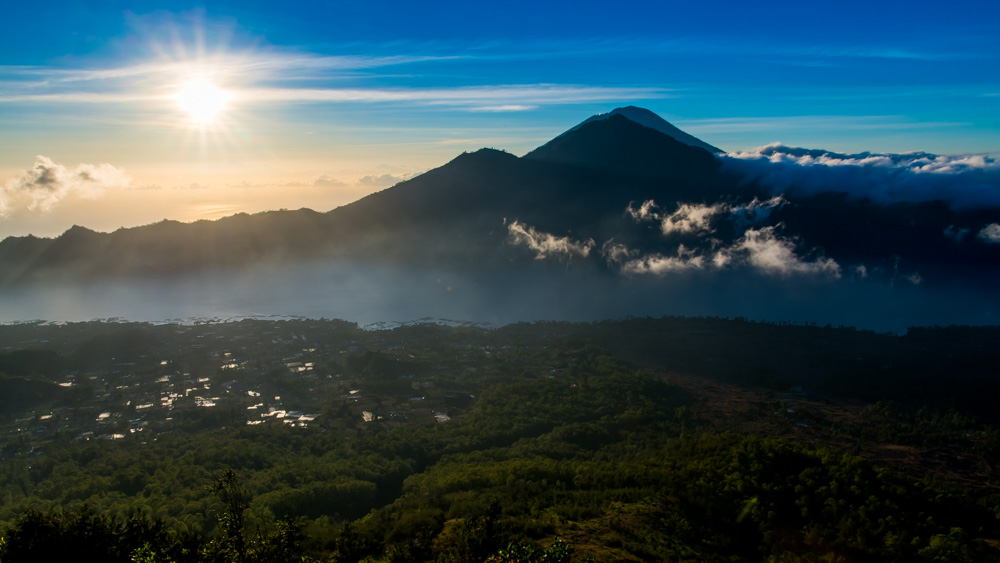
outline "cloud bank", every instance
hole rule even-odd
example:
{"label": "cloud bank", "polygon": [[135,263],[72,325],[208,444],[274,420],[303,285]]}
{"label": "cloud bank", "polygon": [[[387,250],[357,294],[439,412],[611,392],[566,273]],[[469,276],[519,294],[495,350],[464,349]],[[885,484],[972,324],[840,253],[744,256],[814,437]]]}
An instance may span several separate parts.
{"label": "cloud bank", "polygon": [[944,201],[955,210],[978,208],[1000,208],[1000,162],[985,155],[940,156],[928,153],[888,154],[868,153],[844,154],[821,150],[787,147],[780,144],[772,144],[749,151],[730,153],[721,157],[724,169],[744,175],[748,181],[754,181],[770,189],[774,194],[811,195],[827,192],[845,193],[856,199],[867,199],[880,204]]}
{"label": "cloud bank", "polygon": [[107,189],[128,187],[132,179],[123,171],[108,163],[94,164],[79,164],[74,168],[70,169],[42,155],[38,155],[33,168],[6,182],[0,195],[0,215],[7,216],[13,209],[23,207],[29,210],[49,211],[61,201],[72,195],[90,199],[98,197]]}

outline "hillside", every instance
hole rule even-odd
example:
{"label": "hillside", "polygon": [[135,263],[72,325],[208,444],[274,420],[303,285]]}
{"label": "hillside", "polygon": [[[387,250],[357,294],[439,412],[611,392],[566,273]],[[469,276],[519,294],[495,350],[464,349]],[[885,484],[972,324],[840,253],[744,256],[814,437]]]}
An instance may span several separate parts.
{"label": "hillside", "polygon": [[[387,561],[482,561],[503,549],[526,553],[543,546],[565,550],[560,561],[742,560],[798,559],[991,561],[997,555],[1000,431],[989,399],[998,391],[996,328],[920,329],[899,337],[843,328],[780,325],[713,318],[642,318],[616,322],[518,324],[494,330],[424,324],[367,332],[348,322],[308,320],[156,325],[109,323],[0,325],[0,345],[49,359],[55,381],[69,385],[67,396],[5,408],[0,554],[5,562],[88,553],[97,561],[126,561],[147,544],[159,561]],[[245,523],[228,528],[236,515]]]}

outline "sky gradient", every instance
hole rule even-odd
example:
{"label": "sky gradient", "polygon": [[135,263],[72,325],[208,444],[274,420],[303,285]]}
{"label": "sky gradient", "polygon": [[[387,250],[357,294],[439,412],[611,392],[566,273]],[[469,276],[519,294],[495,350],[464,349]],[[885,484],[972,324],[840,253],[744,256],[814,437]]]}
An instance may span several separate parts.
{"label": "sky gradient", "polygon": [[[774,143],[852,153],[927,151],[939,154],[1000,154],[1000,4],[993,2],[843,2],[835,4],[618,2],[612,7],[606,3],[328,2],[229,2],[185,4],[56,1],[42,10],[25,4],[4,7],[8,27],[0,41],[0,235],[55,236],[76,223],[102,232],[168,219],[187,221],[269,209],[307,207],[325,211],[444,163],[462,152],[491,146],[521,155],[588,117],[624,105],[645,106],[690,133],[730,152]],[[200,121],[181,105],[178,95],[194,80],[210,85],[222,95],[219,112]]]}

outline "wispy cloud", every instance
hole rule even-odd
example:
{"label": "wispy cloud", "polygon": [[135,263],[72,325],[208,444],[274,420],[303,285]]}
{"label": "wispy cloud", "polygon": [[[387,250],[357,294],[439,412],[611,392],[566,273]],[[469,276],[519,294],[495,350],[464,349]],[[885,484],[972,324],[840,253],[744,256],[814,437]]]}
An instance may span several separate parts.
{"label": "wispy cloud", "polygon": [[793,54],[806,58],[816,57],[833,58],[907,60],[926,61],[945,61],[959,59],[980,58],[982,54],[969,51],[936,51],[917,49],[902,45],[885,45],[871,44],[847,47],[843,46],[796,46],[794,51],[790,50],[782,50],[787,54]]}
{"label": "wispy cloud", "polygon": [[624,261],[621,265],[621,271],[625,274],[640,274],[665,275],[673,273],[703,269],[706,265],[705,258],[688,249],[683,245],[679,245],[676,256],[667,256],[660,253],[655,253]]}
{"label": "wispy cloud", "polygon": [[495,40],[478,44],[428,43],[415,44],[410,48],[429,49],[461,50],[469,56],[481,59],[523,59],[528,58],[612,56],[623,53],[642,53],[648,56],[681,55],[689,58],[693,52],[703,56],[749,56],[769,58],[778,61],[792,61],[854,59],[911,60],[920,61],[946,61],[966,59],[980,59],[991,55],[983,50],[985,40],[963,49],[940,47],[933,49],[897,42],[880,42],[876,41],[848,46],[833,44],[804,43],[746,37],[734,41],[732,37],[715,37],[710,35],[636,36],[542,39],[510,41]]}
{"label": "wispy cloud", "polygon": [[595,246],[595,242],[591,239],[580,241],[573,240],[568,237],[558,237],[549,233],[536,231],[533,227],[524,225],[515,220],[507,225],[509,235],[515,244],[525,244],[532,250],[536,252],[536,259],[543,259],[555,256],[555,257],[570,258],[574,256],[587,257]]}
{"label": "wispy cloud", "polygon": [[653,200],[648,200],[637,208],[630,205],[625,212],[638,222],[658,222],[662,235],[691,234],[706,237],[717,231],[712,223],[717,218],[724,217],[736,227],[743,230],[743,235],[726,246],[716,247],[721,241],[713,240],[710,251],[690,249],[680,244],[675,255],[655,253],[640,256],[621,245],[604,245],[602,254],[609,263],[619,263],[623,273],[664,275],[670,273],[711,268],[718,269],[729,267],[748,266],[766,275],[824,275],[836,278],[840,276],[840,266],[832,259],[820,257],[814,260],[804,260],[796,254],[795,241],[777,235],[778,226],[753,227],[768,218],[773,210],[788,203],[783,197],[776,196],[763,202],[757,199],[742,204],[718,203],[710,205],[702,204],[679,203],[676,210],[670,213],[663,212]]}
{"label": "wispy cloud", "polygon": [[221,79],[235,77],[241,79],[265,80],[279,78],[285,80],[327,79],[345,70],[360,70],[426,62],[455,60],[463,57],[454,55],[436,56],[421,55],[365,56],[351,55],[341,56],[319,55],[304,53],[256,52],[252,54],[224,53],[201,56],[193,60],[152,62],[104,68],[84,68],[76,69],[35,66],[0,65],[0,75],[11,81],[31,80],[33,86],[80,82],[103,82],[134,78],[169,78],[180,79],[188,78],[193,74],[208,74]]}
{"label": "wispy cloud", "polygon": [[130,93],[108,92],[62,92],[58,93],[39,94],[25,93],[8,95],[0,94],[0,103],[8,102],[24,102],[36,104],[53,103],[88,104],[113,104],[139,102],[156,102],[171,99],[173,96],[163,95],[152,95],[138,92]]}
{"label": "wispy cloud", "polygon": [[667,255],[658,252],[642,255],[621,245],[612,246],[613,252],[602,252],[609,264],[618,264],[623,274],[648,274],[660,276],[688,271],[709,270],[719,270],[748,267],[764,275],[784,277],[804,275],[837,278],[841,278],[841,267],[835,260],[821,256],[811,260],[802,258],[796,251],[796,241],[780,236],[777,232],[779,225],[746,229],[742,236],[727,246],[708,251],[698,251],[679,244],[675,255]]}
{"label": "wispy cloud", "polygon": [[626,211],[636,222],[653,221],[659,222],[661,231],[665,235],[676,233],[683,234],[703,232],[708,233],[713,231],[710,224],[711,220],[729,207],[723,203],[717,203],[712,205],[681,203],[673,213],[663,213],[654,200],[648,200],[638,208],[633,208],[631,203]]}
{"label": "wispy cloud", "polygon": [[353,88],[270,88],[248,89],[236,93],[240,99],[267,102],[275,101],[296,102],[410,102],[445,105],[467,105],[490,104],[486,107],[517,109],[540,104],[563,104],[632,99],[651,99],[668,97],[669,93],[663,89],[646,87],[611,87],[552,84],[519,84],[445,88],[407,88],[385,89]]}
{"label": "wispy cloud", "polygon": [[[698,271],[720,271],[730,269],[748,268],[767,276],[812,276],[836,279],[841,277],[841,267],[834,259],[821,256],[809,259],[798,255],[796,239],[779,236],[780,225],[746,228],[741,236],[727,244],[712,239],[710,245],[690,248],[680,243],[673,254],[658,252],[641,252],[611,239],[601,245],[598,255],[608,265],[627,275],[648,275],[663,276]],[[507,225],[512,243],[525,245],[535,251],[538,260],[552,257],[589,256],[597,244],[591,239],[579,241],[539,231],[515,221]],[[638,220],[662,220],[663,215],[653,217],[652,202],[646,202],[651,204],[637,209],[630,207],[628,212]],[[730,207],[740,209],[768,205],[772,208],[782,203],[776,199],[762,204],[758,201],[740,206],[728,206],[720,204],[714,215],[730,213]],[[686,232],[708,236],[711,232],[708,228],[692,227]],[[715,206],[703,206],[707,210]]]}
{"label": "wispy cloud", "polygon": [[484,106],[468,108],[469,111],[480,112],[516,112],[533,110],[539,107],[536,105],[529,105],[507,104],[508,105],[488,106]]}
{"label": "wispy cloud", "polygon": [[681,234],[711,234],[716,231],[712,224],[715,219],[725,214],[736,227],[744,227],[761,223],[768,218],[773,210],[788,203],[779,195],[762,202],[756,198],[746,203],[730,203],[720,202],[709,204],[680,202],[673,212],[667,213],[653,200],[647,200],[637,208],[630,204],[625,211],[637,222],[658,222],[662,235]]}
{"label": "wispy cloud", "polygon": [[172,98],[185,82],[195,79],[209,80],[243,103],[305,102],[322,103],[374,103],[387,102],[462,106],[468,111],[493,112],[512,112],[532,110],[544,105],[665,98],[671,95],[667,89],[641,86],[598,86],[582,84],[502,84],[482,86],[450,85],[423,87],[393,87],[373,86],[365,83],[381,83],[376,76],[352,75],[348,71],[361,71],[393,66],[465,59],[466,55],[441,55],[335,56],[271,51],[258,53],[225,53],[201,56],[191,60],[172,60],[104,68],[54,68],[34,66],[0,66],[0,103],[111,103],[163,101]]}
{"label": "wispy cloud", "polygon": [[892,131],[922,129],[935,129],[967,126],[967,122],[933,121],[915,121],[900,115],[797,115],[793,116],[739,117],[676,120],[674,124],[694,134],[702,135],[724,133],[761,132],[790,130],[813,129],[828,131],[866,131],[887,130]]}

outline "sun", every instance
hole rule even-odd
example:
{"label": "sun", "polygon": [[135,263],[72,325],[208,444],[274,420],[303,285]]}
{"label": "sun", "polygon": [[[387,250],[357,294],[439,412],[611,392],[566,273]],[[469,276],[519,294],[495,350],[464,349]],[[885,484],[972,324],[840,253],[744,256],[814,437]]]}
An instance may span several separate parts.
{"label": "sun", "polygon": [[177,102],[182,110],[188,113],[191,118],[199,124],[204,126],[213,123],[225,108],[230,97],[225,91],[206,81],[198,79],[190,81],[184,85],[176,96]]}

